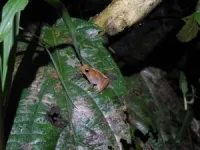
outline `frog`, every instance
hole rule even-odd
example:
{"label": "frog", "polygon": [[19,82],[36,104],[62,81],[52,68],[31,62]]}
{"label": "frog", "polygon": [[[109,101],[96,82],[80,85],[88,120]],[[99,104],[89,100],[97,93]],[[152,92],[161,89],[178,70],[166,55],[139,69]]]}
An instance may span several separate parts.
{"label": "frog", "polygon": [[86,76],[90,83],[90,87],[93,88],[94,88],[95,84],[99,93],[103,91],[109,84],[109,78],[101,72],[98,70],[89,66],[90,65],[84,64],[81,67],[80,65],[80,69],[82,73]]}

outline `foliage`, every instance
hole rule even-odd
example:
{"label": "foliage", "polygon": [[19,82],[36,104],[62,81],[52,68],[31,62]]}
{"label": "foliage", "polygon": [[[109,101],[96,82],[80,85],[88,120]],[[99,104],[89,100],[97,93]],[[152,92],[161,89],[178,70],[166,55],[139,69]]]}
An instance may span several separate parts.
{"label": "foliage", "polygon": [[197,36],[199,29],[199,23],[198,25],[199,16],[198,18],[199,14],[200,13],[196,12],[192,14],[191,15],[186,17],[183,19],[186,23],[185,24],[181,29],[177,35],[177,39],[182,42],[188,42],[195,38]]}
{"label": "foliage", "polygon": [[12,52],[11,51],[15,41],[16,43],[16,37],[18,34],[19,28],[20,12],[24,9],[28,2],[28,0],[9,0],[3,8],[2,15],[2,19],[0,27],[0,42],[3,42],[3,47],[0,59],[0,68],[1,76],[2,90],[4,90],[5,86],[6,79],[8,68],[9,61],[8,63],[8,61],[10,57]]}
{"label": "foliage", "polygon": [[199,30],[200,20],[200,1],[198,0],[196,7],[196,10],[190,15],[183,18],[183,20],[185,23],[185,24],[181,29],[177,35],[177,39],[181,42],[189,42],[197,36]]}
{"label": "foliage", "polygon": [[20,13],[25,7],[27,5],[28,1],[29,0],[9,0],[4,6],[2,10],[1,20],[0,29],[0,44],[1,48],[0,57],[0,81],[1,85],[0,90],[1,95],[0,96],[0,149],[4,149],[4,131],[3,127],[4,121],[4,108],[6,107],[8,96],[9,98],[9,88],[11,87],[12,81],[12,71],[14,63],[15,55],[15,48],[19,31]]}
{"label": "foliage", "polygon": [[[119,139],[123,138],[130,142],[129,130],[129,126],[124,123],[123,116],[123,111],[124,105],[120,98],[126,93],[126,89],[124,80],[117,67],[107,51],[102,44],[103,40],[98,35],[99,29],[93,25],[82,20],[74,19],[73,20],[76,30],[76,36],[80,42],[80,48],[82,56],[90,62],[90,65],[116,77],[117,79],[110,82],[109,87],[99,94],[95,89],[89,88],[88,81],[83,78],[80,72],[77,68],[80,64],[71,46],[67,46],[67,45],[60,49],[50,49],[58,66],[60,72],[69,91],[69,96],[76,107],[69,107],[69,99],[66,101],[63,89],[54,70],[51,65],[47,67],[42,67],[37,74],[36,79],[30,87],[23,92],[15,120],[8,143],[7,149],[13,148],[17,149],[24,146],[31,146],[34,150],[35,148],[44,149],[51,149],[55,148],[62,149],[69,149],[73,147],[97,148],[101,149],[110,146],[119,149],[121,146]],[[56,24],[52,28],[48,27],[44,28],[41,38],[52,47],[59,47],[59,45],[65,44],[70,35],[62,20],[58,20]],[[69,123],[60,129],[53,126],[45,118],[45,114],[51,110],[53,106],[60,108],[65,122]],[[71,111],[72,113],[72,121],[74,132],[70,131],[69,125],[71,123],[67,114]],[[37,89],[34,85],[37,84]],[[44,143],[50,143],[48,145]]]}

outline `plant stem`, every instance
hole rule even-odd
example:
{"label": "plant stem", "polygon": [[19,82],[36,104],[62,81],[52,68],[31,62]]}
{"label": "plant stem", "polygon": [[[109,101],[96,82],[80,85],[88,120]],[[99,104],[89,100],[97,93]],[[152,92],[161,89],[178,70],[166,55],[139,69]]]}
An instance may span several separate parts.
{"label": "plant stem", "polygon": [[187,128],[188,126],[191,122],[192,114],[191,110],[187,110],[185,117],[183,121],[182,127],[181,128],[176,136],[175,141],[179,143],[180,142],[181,142],[183,135],[185,132],[186,130],[187,132]]}
{"label": "plant stem", "polygon": [[69,14],[66,7],[64,6],[60,0],[45,0],[47,3],[54,7],[58,14],[63,20],[69,31],[71,36],[73,45],[75,49],[75,52],[81,64],[83,63],[83,60],[81,56],[80,51],[78,47],[78,44],[75,33],[75,29],[73,25],[73,23]]}
{"label": "plant stem", "polygon": [[186,111],[187,109],[187,102],[185,94],[183,97],[184,99],[184,107]]}

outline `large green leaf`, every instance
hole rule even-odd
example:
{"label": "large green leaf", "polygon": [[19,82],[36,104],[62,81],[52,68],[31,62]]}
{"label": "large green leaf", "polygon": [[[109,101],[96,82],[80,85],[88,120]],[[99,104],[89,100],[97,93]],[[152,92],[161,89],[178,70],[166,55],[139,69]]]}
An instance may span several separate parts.
{"label": "large green leaf", "polygon": [[[60,21],[59,19],[53,27],[45,27],[42,33],[42,39],[50,46],[57,47],[54,50],[53,55],[58,66],[60,72],[64,79],[69,95],[68,95],[76,107],[72,108],[67,98],[54,69],[52,65],[41,67],[39,69],[36,78],[29,88],[24,90],[20,102],[7,146],[7,150],[25,148],[49,150],[58,149],[66,150],[67,149],[106,149],[110,148],[119,149],[123,149],[119,139],[125,139],[129,143],[131,142],[129,125],[124,122],[126,118],[124,112],[126,108],[125,104],[122,98],[127,92],[124,79],[117,66],[108,52],[103,45],[103,40],[97,33],[101,30],[93,25],[85,21],[77,19],[72,19],[76,29],[76,36],[79,43],[79,47],[82,57],[90,63],[88,64],[101,71],[110,77],[110,83],[108,87],[99,94],[94,88],[90,88],[88,81],[84,78],[78,67],[80,65],[72,47],[63,45],[70,42],[69,33],[61,19]],[[70,111],[72,111],[72,117],[68,116]],[[52,125],[52,123],[55,119],[59,120]],[[50,117],[53,117],[53,121],[51,121]],[[72,127],[71,129],[70,123],[72,121]]]}

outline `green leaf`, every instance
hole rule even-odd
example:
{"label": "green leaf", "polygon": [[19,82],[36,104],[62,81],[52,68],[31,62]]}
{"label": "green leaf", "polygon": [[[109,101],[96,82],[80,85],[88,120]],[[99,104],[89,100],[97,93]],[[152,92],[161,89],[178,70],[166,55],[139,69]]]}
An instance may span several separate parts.
{"label": "green leaf", "polygon": [[[10,67],[11,69],[13,64],[11,64],[7,61],[10,59],[13,63],[14,61],[15,51],[11,51],[12,49],[15,50],[14,48],[19,29],[20,15],[20,11],[27,5],[28,1],[29,0],[10,0],[4,5],[2,13],[2,20],[0,26],[0,42],[4,41],[3,42],[3,47],[2,51],[0,58],[0,65],[1,65],[0,69],[1,75],[1,79],[3,95],[9,95],[9,93],[6,93],[6,90],[5,87],[7,81],[7,86],[8,89],[11,84],[12,79],[8,79],[9,76],[7,71],[8,71]],[[9,70],[11,70],[10,74],[12,74],[12,69]],[[11,57],[12,55],[12,59]]]}
{"label": "green leaf", "polygon": [[[3,100],[5,101],[4,96],[10,94],[6,92],[8,92],[12,81],[10,74],[12,74],[12,70],[15,58],[15,48],[17,40],[18,32],[19,32],[20,12],[26,6],[28,2],[27,0],[10,0],[4,5],[2,13],[2,18],[0,26],[0,42],[2,42],[3,40],[2,47],[1,51],[2,50],[0,58],[0,63],[1,83],[1,87],[3,95]],[[10,72],[7,71],[9,70]]]}
{"label": "green leaf", "polygon": [[8,33],[12,28],[15,14],[18,12],[22,11],[28,3],[28,0],[9,0],[3,8],[2,15],[2,20],[0,26],[0,42],[2,42],[2,40],[6,37]]}
{"label": "green leaf", "polygon": [[181,71],[179,78],[179,87],[181,90],[183,95],[184,103],[184,107],[186,111],[187,109],[187,102],[188,104],[187,100],[187,96],[186,98],[188,91],[188,84],[184,73],[182,72]]}
{"label": "green leaf", "polygon": [[[2,90],[4,92],[3,96],[5,94],[9,95],[10,94],[5,92],[7,92],[6,90],[10,88],[12,80],[12,77],[8,78],[10,73],[11,75],[12,73],[12,69],[9,68],[13,68],[15,58],[16,48],[17,38],[19,31],[20,16],[20,12],[17,12],[14,18],[14,22],[10,31],[8,32],[3,41],[3,55],[0,56],[0,64],[2,64],[1,72]],[[7,87],[4,86],[7,84]],[[10,63],[9,61],[10,59]],[[9,69],[9,73],[8,71]]]}
{"label": "green leaf", "polygon": [[196,12],[195,12],[194,16],[195,14],[195,19],[200,26],[200,12],[198,11]]}
{"label": "green leaf", "polygon": [[[82,75],[82,74],[78,68],[80,64],[76,56],[72,47],[66,44],[70,36],[70,34],[60,18],[52,28],[45,27],[42,33],[42,39],[50,46],[56,47],[56,49],[51,49],[56,63],[67,87],[70,99],[72,100],[75,106],[74,108],[69,108],[68,104],[66,101],[65,93],[57,76],[55,70],[52,65],[41,67],[39,69],[35,80],[29,88],[24,90],[22,95],[17,113],[7,145],[7,149],[19,149],[23,147],[30,147],[34,149],[52,150],[57,149],[73,149],[77,148],[88,149],[107,149],[109,145],[114,149],[123,149],[119,139],[124,138],[129,143],[131,142],[129,125],[125,123],[124,112],[125,108],[123,97],[127,92],[124,79],[112,58],[103,45],[103,40],[97,33],[101,30],[89,22],[77,19],[72,20],[76,30],[75,34],[80,44],[80,51],[83,58],[88,60],[91,66],[99,70],[109,76],[115,77],[115,79],[110,79],[109,86],[100,93],[98,93],[96,89],[90,87],[88,82]],[[66,123],[61,127],[63,128],[53,127],[60,124],[54,124],[54,126],[46,119],[46,115],[52,108],[52,106],[60,108],[61,111],[57,111],[62,116],[61,123]],[[67,113],[70,111],[68,109],[72,109],[72,125],[75,133],[71,131],[69,118]]]}
{"label": "green leaf", "polygon": [[179,82],[179,87],[181,90],[184,96],[186,96],[186,95],[188,91],[188,84],[185,76],[183,72],[180,73]]}
{"label": "green leaf", "polygon": [[187,18],[182,19],[186,22],[185,25],[184,25],[176,36],[179,41],[182,42],[188,42],[195,38],[196,37],[199,30],[198,23],[196,21],[195,17],[195,13],[191,15],[186,17]]}

